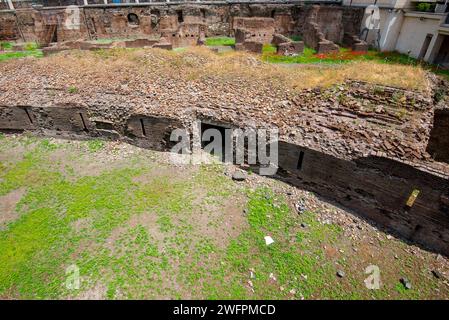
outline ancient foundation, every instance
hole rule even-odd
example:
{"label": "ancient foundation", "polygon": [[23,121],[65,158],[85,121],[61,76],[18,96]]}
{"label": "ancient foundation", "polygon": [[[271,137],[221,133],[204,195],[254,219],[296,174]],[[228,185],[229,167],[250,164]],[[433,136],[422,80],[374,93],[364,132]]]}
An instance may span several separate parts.
{"label": "ancient foundation", "polygon": [[[306,45],[315,49],[320,53],[338,50],[338,45],[343,44],[343,40],[357,38],[363,16],[363,9],[329,4],[313,5],[305,4],[301,1],[267,2],[263,4],[231,3],[219,1],[202,4],[189,3],[183,4],[168,3],[160,4],[143,3],[139,4],[115,5],[98,4],[79,7],[79,20],[74,24],[67,24],[74,12],[63,6],[51,7],[53,1],[46,1],[47,7],[20,8],[14,11],[0,11],[0,40],[4,40],[24,42],[35,41],[44,46],[51,44],[79,40],[91,40],[117,38],[122,39],[158,39],[162,36],[175,47],[189,46],[197,44],[199,39],[212,36],[234,36],[237,29],[246,29],[249,33],[251,42],[270,43],[275,33],[287,36],[298,36],[303,38]],[[52,5],[71,5],[72,2],[63,1]]]}
{"label": "ancient foundation", "polygon": [[[448,167],[429,158],[425,149],[435,150],[447,145],[447,113],[438,111],[434,116],[432,101],[423,96],[398,89],[378,86],[374,89],[365,84],[354,82],[347,85],[341,94],[350,98],[335,109],[327,107],[326,115],[333,114],[337,122],[320,122],[321,112],[315,108],[319,101],[325,104],[335,91],[315,92],[305,91],[299,94],[304,100],[291,100],[291,107],[302,105],[301,118],[290,120],[296,122],[296,127],[288,126],[291,130],[281,132],[279,147],[279,166],[276,178],[284,180],[296,186],[312,191],[389,229],[412,241],[449,256],[449,172]],[[170,139],[171,131],[177,128],[184,128],[191,132],[190,124],[196,120],[236,128],[244,128],[246,120],[255,119],[263,127],[263,119],[241,117],[238,122],[230,122],[225,113],[203,112],[200,106],[180,115],[164,114],[163,110],[145,111],[144,103],[134,108],[125,107],[126,101],[117,97],[117,105],[114,109],[100,108],[97,102],[59,105],[55,104],[28,105],[22,101],[0,105],[0,130],[7,133],[28,131],[51,136],[82,139],[97,137],[108,139],[117,139],[146,148],[168,151],[174,143]],[[384,105],[396,94],[404,95],[405,105],[414,100],[414,107],[421,112],[420,117],[425,120],[426,126],[413,124],[413,117],[407,118],[368,113],[346,108],[362,97],[374,104]],[[369,123],[389,123],[388,127],[408,128],[409,134],[399,139],[395,130],[375,143],[375,134],[367,131],[359,133],[357,127],[347,127],[344,141],[325,142],[318,130],[344,130],[335,123],[348,117]],[[352,141],[363,140],[369,142],[361,147],[355,147]],[[443,151],[436,156],[447,161],[447,152]],[[326,143],[334,149],[321,149]],[[416,140],[416,135],[424,135],[421,141]],[[433,135],[446,138],[434,139]],[[316,138],[308,139],[309,133]],[[353,146],[349,151],[345,151],[349,146]],[[380,130],[380,136],[385,134]],[[298,133],[300,127],[303,131]]]}

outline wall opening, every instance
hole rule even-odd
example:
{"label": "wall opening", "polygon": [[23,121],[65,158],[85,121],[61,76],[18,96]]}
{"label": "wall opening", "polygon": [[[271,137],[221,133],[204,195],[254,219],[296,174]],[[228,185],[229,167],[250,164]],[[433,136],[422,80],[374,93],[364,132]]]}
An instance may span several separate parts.
{"label": "wall opening", "polygon": [[53,31],[51,37],[50,41],[51,43],[55,43],[58,42],[57,31],[57,26],[53,26],[55,27],[51,29]]}
{"label": "wall opening", "polygon": [[150,12],[151,16],[151,27],[152,29],[156,29],[158,25],[160,18],[160,11],[156,9],[152,9]]}
{"label": "wall opening", "polygon": [[449,110],[435,110],[433,127],[430,133],[430,137],[426,151],[431,155],[433,159],[440,162],[444,162],[449,163]]}
{"label": "wall opening", "polygon": [[140,119],[140,122],[142,133],[143,136],[146,137],[146,132],[144,123],[143,119]]}
{"label": "wall opening", "polygon": [[24,109],[30,123],[31,124],[33,124],[33,121],[31,116],[27,108]]}
{"label": "wall opening", "polygon": [[137,15],[133,13],[129,13],[127,16],[128,22],[131,25],[139,25],[139,19]]}
{"label": "wall opening", "polygon": [[210,150],[212,155],[213,155],[217,157],[222,161],[224,161],[225,157],[225,147],[226,127],[207,123],[201,122],[201,148],[204,149],[213,142],[217,137],[211,136],[213,137],[208,137],[209,135],[213,133],[213,131],[212,131],[208,129],[217,130],[215,133],[219,133],[221,137],[221,150]]}
{"label": "wall opening", "polygon": [[184,22],[183,14],[182,10],[178,10],[176,11],[177,15],[178,23],[180,23]]}
{"label": "wall opening", "polygon": [[298,158],[297,167],[298,170],[301,170],[302,168],[304,156],[304,152],[302,151],[301,150]]}
{"label": "wall opening", "polygon": [[443,41],[441,44],[440,48],[434,62],[435,63],[445,68],[449,68],[449,36],[444,36]]}
{"label": "wall opening", "polygon": [[433,36],[432,34],[427,34],[423,44],[422,48],[418,57],[418,59],[422,60],[425,56],[427,52],[431,41]]}
{"label": "wall opening", "polygon": [[88,130],[88,128],[87,127],[82,113],[79,113],[79,115],[81,119],[83,127],[83,129],[86,133]]}
{"label": "wall opening", "polygon": [[102,130],[115,130],[112,122],[110,122],[95,120],[97,121],[94,121],[96,128]]}

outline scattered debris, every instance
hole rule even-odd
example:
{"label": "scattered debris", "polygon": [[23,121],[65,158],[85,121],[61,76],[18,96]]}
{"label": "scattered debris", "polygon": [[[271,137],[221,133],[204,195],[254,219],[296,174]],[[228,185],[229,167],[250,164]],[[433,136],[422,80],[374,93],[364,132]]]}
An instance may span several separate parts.
{"label": "scattered debris", "polygon": [[253,279],[257,276],[255,276],[255,271],[252,267],[250,270],[250,278]]}
{"label": "scattered debris", "polygon": [[269,279],[274,280],[272,281],[277,281],[277,280],[273,273],[270,273],[269,275]]}
{"label": "scattered debris", "polygon": [[435,278],[439,279],[443,278],[443,275],[440,271],[436,270],[432,270],[431,272]]}
{"label": "scattered debris", "polygon": [[345,277],[345,272],[341,270],[338,270],[336,274],[339,278],[341,278]]}
{"label": "scattered debris", "polygon": [[233,175],[232,174],[232,179],[235,181],[245,181],[247,177],[246,173],[245,173],[241,171],[235,171]]}
{"label": "scattered debris", "polygon": [[271,236],[266,236],[264,237],[266,245],[270,245],[270,244],[274,243],[274,241]]}
{"label": "scattered debris", "polygon": [[408,279],[404,277],[405,278],[401,278],[400,281],[402,285],[403,285],[405,289],[410,290],[412,287],[411,283]]}
{"label": "scattered debris", "polygon": [[306,207],[303,201],[304,200],[302,200],[298,201],[295,205],[296,211],[297,209],[298,214],[302,214],[305,210],[306,212]]}

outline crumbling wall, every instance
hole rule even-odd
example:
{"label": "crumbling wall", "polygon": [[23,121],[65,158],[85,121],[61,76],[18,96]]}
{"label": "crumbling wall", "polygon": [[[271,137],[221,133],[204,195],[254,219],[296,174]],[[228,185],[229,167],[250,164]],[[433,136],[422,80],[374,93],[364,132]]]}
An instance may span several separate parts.
{"label": "crumbling wall", "polygon": [[[304,25],[302,33],[305,44],[310,47],[317,51],[317,53],[325,53],[329,52],[338,51],[339,47],[335,43],[330,40],[326,39],[323,29],[319,22],[321,19],[321,24],[323,20],[320,17],[320,6],[316,5],[311,6],[306,9],[306,14],[304,18]],[[329,18],[334,16],[330,14],[329,11],[325,10],[326,15],[326,19],[331,19]],[[333,22],[335,24],[340,25],[338,18],[337,20],[338,15]],[[331,32],[332,37],[337,38],[338,36],[335,32]],[[334,13],[338,14],[340,13],[337,9]]]}
{"label": "crumbling wall", "polygon": [[[351,209],[383,226],[391,229],[406,238],[449,255],[449,185],[447,180],[426,172],[421,171],[409,165],[386,158],[372,156],[351,161],[340,159],[296,145],[280,141],[279,148],[279,162],[280,172],[289,183],[313,191],[326,198],[334,201],[347,208]],[[407,205],[414,191],[420,192],[413,204]]]}
{"label": "crumbling wall", "polygon": [[251,40],[254,41],[264,43],[270,43],[272,39],[275,32],[275,21],[273,18],[255,17],[254,18],[248,17],[235,17],[233,20],[233,25],[232,27],[234,30],[241,29],[245,30],[249,32],[251,36]]}
{"label": "crumbling wall", "polygon": [[[369,156],[352,159],[343,159],[281,139],[279,143],[279,168],[277,177],[294,185],[314,192],[347,208],[351,209],[383,226],[391,229],[406,238],[449,256],[449,184],[447,179],[402,162],[379,156]],[[113,139],[120,139],[139,146],[159,150],[169,150],[174,143],[170,141],[170,134],[174,129],[185,127],[179,118],[121,110],[122,116],[120,120],[110,117],[108,111],[74,105],[56,105],[49,107],[23,106],[0,106],[0,131],[13,132],[28,130],[53,136],[74,137],[101,137]]]}
{"label": "crumbling wall", "polygon": [[0,13],[0,40],[17,40],[21,38],[18,27],[17,26],[17,22],[15,14],[12,12],[4,12]]}
{"label": "crumbling wall", "polygon": [[[53,8],[31,8],[18,10],[14,13],[8,12],[0,12],[0,40],[11,40],[36,41],[46,43],[56,41],[60,42],[81,39],[87,40],[109,38],[130,38],[157,37],[164,36],[176,46],[189,45],[194,44],[200,37],[209,36],[233,36],[236,28],[247,28],[255,37],[254,41],[270,42],[272,34],[277,33],[287,35],[308,33],[305,19],[310,12],[311,5],[275,4],[220,3],[214,4],[154,4],[150,3],[137,6],[104,6],[100,5],[80,7],[80,23],[79,28],[68,28],[65,24],[71,12],[66,12],[65,7]],[[357,19],[351,19],[351,12],[359,12],[360,8],[349,8],[321,5],[315,20],[318,26],[318,31],[322,32],[324,37],[335,42],[340,42],[346,29],[350,30],[354,29],[353,25]],[[51,2],[45,4],[51,6]],[[55,5],[60,5],[58,1]]]}

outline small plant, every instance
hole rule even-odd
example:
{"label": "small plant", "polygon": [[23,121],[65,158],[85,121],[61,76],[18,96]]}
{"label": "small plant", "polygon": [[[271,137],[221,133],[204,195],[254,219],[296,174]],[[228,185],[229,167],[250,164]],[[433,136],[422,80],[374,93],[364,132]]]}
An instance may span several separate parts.
{"label": "small plant", "polygon": [[434,5],[430,3],[425,2],[421,2],[416,5],[416,9],[417,11],[426,12],[432,12],[434,9]]}
{"label": "small plant", "polygon": [[374,94],[375,94],[379,95],[384,93],[384,89],[383,88],[379,86],[375,86],[374,89]]}
{"label": "small plant", "polygon": [[40,145],[43,149],[51,151],[56,149],[59,147],[56,144],[52,143],[47,139],[43,139],[40,144]]}
{"label": "small plant", "polygon": [[74,86],[70,86],[68,89],[68,91],[70,94],[74,94],[78,92],[78,88]]}
{"label": "small plant", "polygon": [[96,152],[100,150],[104,147],[104,142],[102,140],[94,139],[96,140],[92,140],[88,141],[87,145],[90,152]]}
{"label": "small plant", "polygon": [[0,49],[3,50],[8,50],[12,48],[12,44],[9,42],[0,42]]}
{"label": "small plant", "polygon": [[38,44],[34,42],[30,42],[26,43],[23,47],[24,51],[33,51],[37,49],[38,49]]}
{"label": "small plant", "polygon": [[434,101],[437,103],[443,100],[446,96],[446,90],[443,88],[437,88],[434,93]]}

